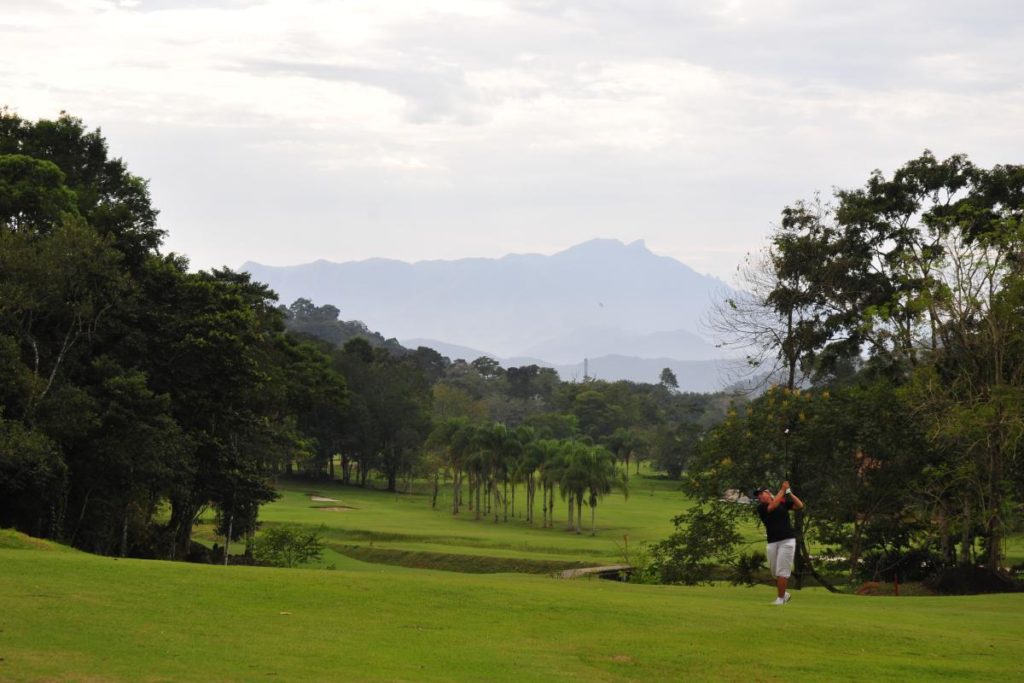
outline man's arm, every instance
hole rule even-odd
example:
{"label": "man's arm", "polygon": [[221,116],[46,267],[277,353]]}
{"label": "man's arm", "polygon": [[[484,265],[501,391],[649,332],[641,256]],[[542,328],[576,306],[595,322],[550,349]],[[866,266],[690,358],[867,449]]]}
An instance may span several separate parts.
{"label": "man's arm", "polygon": [[784,480],[778,492],[773,499],[767,506],[767,511],[771,512],[775,509],[785,500],[786,490],[789,489],[789,482]]}
{"label": "man's arm", "polygon": [[790,491],[789,495],[791,500],[793,504],[792,506],[794,510],[799,510],[804,508],[804,504],[796,494]]}

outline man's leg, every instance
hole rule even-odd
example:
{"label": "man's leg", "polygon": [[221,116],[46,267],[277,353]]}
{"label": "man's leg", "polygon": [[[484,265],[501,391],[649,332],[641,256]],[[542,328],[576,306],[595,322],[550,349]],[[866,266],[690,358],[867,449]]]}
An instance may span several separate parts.
{"label": "man's leg", "polygon": [[777,588],[777,595],[779,599],[785,600],[789,594],[787,592],[788,580],[791,574],[795,556],[796,544],[795,539],[790,539],[786,541],[779,542],[776,556],[775,569]]}
{"label": "man's leg", "polygon": [[[779,547],[781,543],[777,542],[767,543],[766,554],[771,575],[775,578],[778,586],[780,581],[786,581],[777,575]],[[778,593],[778,597],[783,597],[786,588],[783,585],[782,592]]]}

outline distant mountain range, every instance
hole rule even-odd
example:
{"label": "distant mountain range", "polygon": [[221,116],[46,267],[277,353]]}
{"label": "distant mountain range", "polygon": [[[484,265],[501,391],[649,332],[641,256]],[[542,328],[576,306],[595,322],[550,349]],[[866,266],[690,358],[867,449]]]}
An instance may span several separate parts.
{"label": "distant mountain range", "polygon": [[501,357],[485,351],[429,339],[418,339],[399,340],[403,347],[413,349],[422,346],[431,348],[451,359],[462,359],[471,361],[482,356],[494,358],[505,368],[532,365],[554,368],[562,379],[568,381],[579,381],[586,377],[611,381],[625,379],[638,382],[658,383],[662,369],[669,367],[676,376],[681,390],[693,392],[712,392],[721,390],[727,385],[732,386],[735,367],[733,362],[722,359],[698,360],[681,360],[663,357],[647,358],[614,354],[587,357],[586,362],[555,364],[536,357]]}
{"label": "distant mountain range", "polygon": [[671,367],[685,390],[709,391],[729,383],[716,360],[721,354],[699,333],[711,303],[731,291],[721,280],[697,273],[681,262],[651,253],[642,241],[627,243],[599,238],[549,256],[530,254],[491,259],[478,258],[410,263],[381,259],[341,263],[322,261],[297,266],[270,266],[249,262],[241,267],[257,280],[271,285],[285,305],[301,297],[340,308],[342,319],[359,320],[388,337],[397,337],[406,346],[429,345],[448,357],[472,359],[486,354],[508,365],[535,364],[557,368],[564,379],[582,378],[584,358],[589,359],[589,375],[601,378],[656,382],[662,368]]}

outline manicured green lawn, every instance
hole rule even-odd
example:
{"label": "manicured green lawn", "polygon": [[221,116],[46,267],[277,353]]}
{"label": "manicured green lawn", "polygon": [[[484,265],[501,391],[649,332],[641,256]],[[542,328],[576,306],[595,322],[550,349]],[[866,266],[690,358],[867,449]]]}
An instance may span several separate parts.
{"label": "manicured green lawn", "polygon": [[927,680],[1020,680],[1024,675],[1024,594],[955,598],[867,598],[805,589],[785,608],[771,607],[769,588],[640,586],[595,580],[567,581],[540,576],[461,574],[353,564],[334,571],[228,567],[104,558],[78,553],[0,549],[0,681],[539,681],[720,680],[724,681]]}

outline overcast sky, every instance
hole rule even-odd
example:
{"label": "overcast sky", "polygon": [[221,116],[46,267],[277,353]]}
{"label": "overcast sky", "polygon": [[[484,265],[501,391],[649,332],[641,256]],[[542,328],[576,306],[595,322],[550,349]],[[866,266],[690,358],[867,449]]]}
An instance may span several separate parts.
{"label": "overcast sky", "polygon": [[25,118],[55,117],[62,109],[103,130],[113,152],[149,182],[169,250],[185,253],[196,269],[254,261],[275,265],[385,257],[408,260],[555,252],[593,237],[646,240],[651,250],[728,280],[745,253],[758,248],[787,202],[864,183],[873,168],[890,171],[929,148],[941,157],[963,151],[979,164],[1024,163],[1024,2],[709,0],[686,2],[635,0],[439,0],[0,0],[0,102]]}

